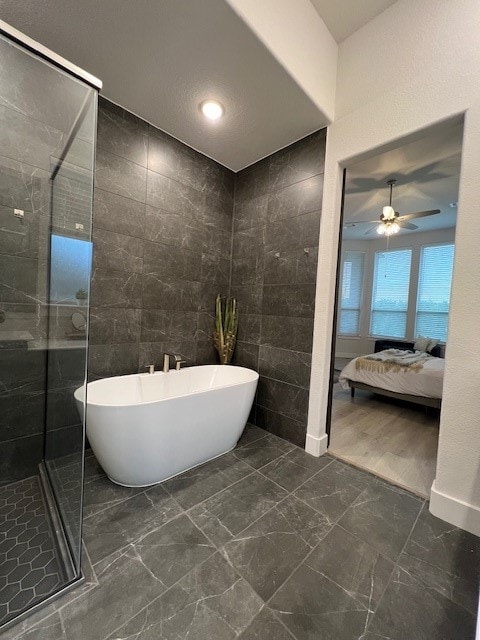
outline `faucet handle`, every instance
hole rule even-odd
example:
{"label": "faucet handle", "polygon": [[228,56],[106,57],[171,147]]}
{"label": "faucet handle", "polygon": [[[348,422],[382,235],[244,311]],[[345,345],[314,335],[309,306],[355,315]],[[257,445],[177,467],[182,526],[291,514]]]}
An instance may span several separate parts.
{"label": "faucet handle", "polygon": [[146,365],[145,368],[148,369],[148,373],[150,374],[154,374],[155,372],[155,365],[153,364],[148,364],[150,365]]}
{"label": "faucet handle", "polygon": [[176,356],[175,365],[175,367],[178,372],[181,368],[181,365],[186,363],[186,360],[181,359],[181,355],[178,360]]}

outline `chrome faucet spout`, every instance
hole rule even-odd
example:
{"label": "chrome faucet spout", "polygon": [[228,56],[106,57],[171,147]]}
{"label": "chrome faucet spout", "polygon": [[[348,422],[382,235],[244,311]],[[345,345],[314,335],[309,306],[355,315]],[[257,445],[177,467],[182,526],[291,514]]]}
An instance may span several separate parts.
{"label": "chrome faucet spout", "polygon": [[168,373],[170,369],[170,358],[173,358],[175,363],[175,369],[180,371],[181,365],[185,362],[180,355],[171,353],[164,353],[163,364],[163,373]]}

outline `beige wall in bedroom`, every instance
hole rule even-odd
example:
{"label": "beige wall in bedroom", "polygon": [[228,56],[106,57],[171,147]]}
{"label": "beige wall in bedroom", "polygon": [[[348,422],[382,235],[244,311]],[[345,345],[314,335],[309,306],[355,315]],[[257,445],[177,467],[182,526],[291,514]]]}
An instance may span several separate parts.
{"label": "beige wall in bedroom", "polygon": [[[342,240],[342,253],[348,250],[357,250],[365,253],[364,279],[363,287],[362,306],[360,314],[360,335],[353,337],[343,337],[337,335],[335,353],[337,357],[346,358],[373,352],[375,339],[369,336],[370,314],[375,252],[386,250],[387,246],[385,238],[377,238],[370,240]],[[409,306],[407,312],[407,327],[405,340],[414,340],[414,328],[419,270],[419,259],[422,246],[455,242],[455,229],[451,228],[391,237],[389,243],[389,249],[412,248],[412,258],[410,279]]]}
{"label": "beige wall in bedroom", "polygon": [[336,111],[336,119],[328,130],[322,219],[320,238],[314,342],[307,450],[318,455],[326,449],[325,427],[329,380],[329,370],[342,180],[342,167],[424,135],[428,128],[450,119],[465,117],[465,122],[456,239],[456,254],[436,480],[432,490],[431,511],[452,523],[480,534],[480,369],[477,356],[480,350],[480,295],[478,281],[480,270],[479,232],[472,222],[477,220],[480,200],[480,50],[478,38],[480,7],[478,0],[399,0],[395,4],[341,44],[339,52]]}

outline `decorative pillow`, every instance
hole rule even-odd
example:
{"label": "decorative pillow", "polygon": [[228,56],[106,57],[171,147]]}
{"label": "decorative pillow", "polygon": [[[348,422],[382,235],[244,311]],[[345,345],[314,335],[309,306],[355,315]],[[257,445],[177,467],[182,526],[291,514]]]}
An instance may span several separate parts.
{"label": "decorative pillow", "polygon": [[414,350],[417,351],[428,352],[431,340],[432,339],[421,336],[419,336],[416,340],[414,344]]}
{"label": "decorative pillow", "polygon": [[414,351],[430,352],[438,344],[439,340],[437,339],[432,339],[427,337],[419,336],[414,344]]}

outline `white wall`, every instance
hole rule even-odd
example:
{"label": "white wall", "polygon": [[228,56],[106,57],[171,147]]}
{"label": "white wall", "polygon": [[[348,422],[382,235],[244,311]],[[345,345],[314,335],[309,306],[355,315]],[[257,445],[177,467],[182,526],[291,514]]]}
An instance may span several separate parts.
{"label": "white wall", "polygon": [[326,117],[326,123],[332,122],[334,116],[337,60],[338,45],[309,0],[226,0],[248,25]]}
{"label": "white wall", "polygon": [[480,535],[480,367],[477,362],[480,349],[480,295],[478,281],[480,270],[479,233],[471,223],[478,214],[480,195],[480,51],[478,32],[480,21],[480,2],[476,0],[400,0],[340,45],[337,90],[337,116],[328,133],[317,286],[317,295],[307,449],[316,455],[326,449],[325,419],[326,414],[340,208],[342,167],[425,134],[425,129],[449,119],[465,117],[464,138],[456,236],[456,252],[440,433],[436,481],[432,489],[431,511],[450,522]]}
{"label": "white wall", "polygon": [[[377,237],[371,240],[342,240],[342,253],[348,250],[365,252],[364,275],[362,305],[360,313],[360,328],[358,336],[336,336],[336,357],[352,357],[373,352],[374,348],[375,338],[370,337],[370,315],[374,267],[375,252],[386,250],[386,239]],[[405,340],[410,341],[414,340],[416,305],[418,285],[420,253],[423,246],[429,245],[455,242],[455,228],[392,236],[389,241],[389,249],[412,248],[412,257],[410,279],[409,301],[407,313],[407,323]]]}

